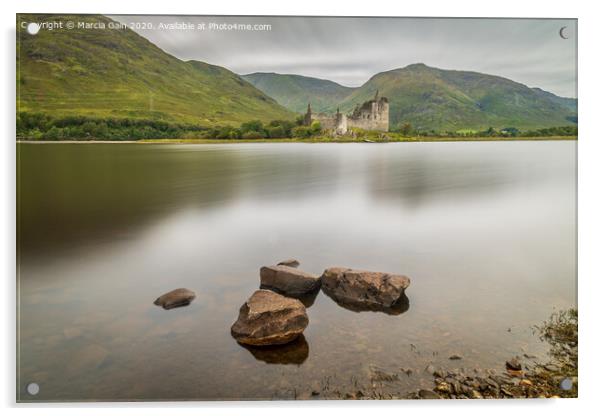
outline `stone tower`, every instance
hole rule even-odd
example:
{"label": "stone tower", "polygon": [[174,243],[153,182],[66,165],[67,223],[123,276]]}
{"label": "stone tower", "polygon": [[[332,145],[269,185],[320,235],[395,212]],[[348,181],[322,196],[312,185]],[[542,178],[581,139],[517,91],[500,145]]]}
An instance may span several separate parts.
{"label": "stone tower", "polygon": [[312,121],[312,115],[311,104],[309,103],[308,102],[307,111],[304,117],[304,125],[309,126],[311,125]]}

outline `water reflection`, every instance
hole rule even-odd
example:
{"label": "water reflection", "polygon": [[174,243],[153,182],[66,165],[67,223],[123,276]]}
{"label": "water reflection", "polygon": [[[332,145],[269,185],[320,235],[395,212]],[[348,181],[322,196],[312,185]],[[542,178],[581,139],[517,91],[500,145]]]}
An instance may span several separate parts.
{"label": "water reflection", "polygon": [[[525,142],[517,143],[411,143],[379,145],[343,144],[234,144],[210,146],[98,145],[19,145],[19,324],[18,363],[20,392],[33,380],[45,383],[34,400],[141,399],[255,399],[272,397],[276,389],[298,391],[336,373],[333,389],[363,374],[367,363],[390,369],[410,362],[416,371],[410,382],[428,381],[421,370],[429,364],[445,367],[451,354],[462,353],[462,366],[492,368],[526,347],[528,354],[544,354],[529,328],[549,316],[552,308],[574,307],[576,270],[575,142]],[[398,271],[413,277],[411,311],[407,298],[390,310],[360,313],[369,309],[315,294],[304,300],[310,320],[305,339],[283,348],[250,349],[239,346],[227,331],[242,302],[258,287],[257,266],[292,256],[303,259],[303,269],[317,274],[333,263],[355,268]],[[188,306],[167,313],[149,303],[158,295],[176,287],[193,288],[199,297]],[[85,345],[101,346],[86,350],[78,360],[86,367],[74,377],[65,377],[65,370]]]}
{"label": "water reflection", "polygon": [[281,364],[285,365],[290,364],[300,365],[305,362],[309,355],[309,345],[302,333],[298,338],[291,342],[283,345],[271,346],[262,346],[262,347],[239,344],[250,352],[256,360],[264,362],[268,364]]}
{"label": "water reflection", "polygon": [[396,302],[390,307],[374,304],[369,304],[362,302],[357,302],[346,299],[339,298],[333,294],[323,290],[323,292],[339,306],[350,311],[357,312],[381,312],[390,315],[399,315],[408,311],[410,306],[409,299],[404,292]]}

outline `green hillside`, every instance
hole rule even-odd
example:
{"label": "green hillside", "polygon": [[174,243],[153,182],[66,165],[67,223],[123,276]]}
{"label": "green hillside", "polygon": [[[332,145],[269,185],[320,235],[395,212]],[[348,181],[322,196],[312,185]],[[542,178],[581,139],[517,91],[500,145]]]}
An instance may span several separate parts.
{"label": "green hillside", "polygon": [[271,73],[248,74],[243,77],[284,106],[295,112],[304,112],[309,101],[315,111],[335,112],[337,107],[346,112],[351,111],[356,105],[372,98],[377,90],[390,101],[390,116],[391,130],[407,123],[420,130],[483,130],[489,127],[500,128],[513,127],[521,129],[534,129],[570,125],[576,121],[576,100],[557,96],[538,88],[530,88],[522,84],[501,77],[466,71],[443,70],[420,64],[414,64],[406,67],[377,74],[359,88],[345,87],[330,81],[293,75],[283,75]]}
{"label": "green hillside", "polygon": [[296,75],[269,73],[253,73],[241,76],[246,80],[288,109],[297,112],[305,112],[309,102],[314,111],[320,112],[335,106],[346,98],[355,89],[343,86],[332,81]]}
{"label": "green hillside", "polygon": [[[341,109],[349,111],[357,104],[374,97],[375,90],[379,90],[381,95],[389,98],[391,129],[397,128],[405,123],[409,123],[415,128],[423,130],[443,130],[478,129],[513,127],[522,129],[561,126],[572,123],[574,112],[561,97],[535,90],[524,85],[501,77],[474,72],[445,70],[429,67],[423,64],[414,64],[406,67],[377,74],[347,97],[340,105]],[[330,110],[336,109],[333,105]]]}
{"label": "green hillside", "polygon": [[536,87],[531,89],[542,97],[546,98],[555,102],[565,107],[573,112],[577,112],[577,100],[572,98],[563,97],[557,96],[549,92]]}
{"label": "green hillside", "polygon": [[[54,117],[69,116],[82,116],[100,118],[148,119],[205,126],[220,124],[238,125],[242,122],[257,119],[265,121],[276,119],[292,119],[294,115],[240,77],[227,69],[196,61],[184,62],[166,53],[143,37],[128,29],[71,29],[42,30],[36,35],[30,35],[17,23],[17,108],[18,112],[45,113]],[[63,15],[19,15],[20,19],[27,22],[56,21],[82,21],[109,24],[112,20],[104,16],[86,15],[71,16]]]}

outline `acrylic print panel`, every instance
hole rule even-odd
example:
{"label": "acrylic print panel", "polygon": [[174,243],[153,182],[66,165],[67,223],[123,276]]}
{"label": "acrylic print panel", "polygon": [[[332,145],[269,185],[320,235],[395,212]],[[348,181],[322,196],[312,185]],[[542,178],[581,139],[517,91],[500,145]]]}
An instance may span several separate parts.
{"label": "acrylic print panel", "polygon": [[200,400],[445,399],[577,397],[576,208],[577,128],[576,19],[498,19],[61,15],[17,15],[18,319],[17,401],[24,402]]}

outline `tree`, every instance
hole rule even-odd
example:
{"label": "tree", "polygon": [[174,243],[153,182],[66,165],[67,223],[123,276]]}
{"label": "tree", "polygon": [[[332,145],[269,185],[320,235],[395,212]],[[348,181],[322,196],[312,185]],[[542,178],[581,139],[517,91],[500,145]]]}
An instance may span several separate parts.
{"label": "tree", "polygon": [[262,122],[259,120],[253,120],[241,124],[240,129],[243,134],[247,132],[262,132],[264,129]]}
{"label": "tree", "polygon": [[405,136],[407,136],[411,135],[412,131],[412,127],[410,123],[405,123],[401,126],[400,131],[400,133]]}
{"label": "tree", "polygon": [[242,133],[242,138],[245,139],[256,139],[265,138],[265,134],[262,130],[261,132],[257,131],[247,131]]}
{"label": "tree", "polygon": [[282,126],[278,125],[279,126],[270,127],[267,129],[269,137],[272,138],[282,138],[286,137],[285,130]]}
{"label": "tree", "polygon": [[311,134],[317,135],[317,134],[321,133],[322,129],[321,124],[318,120],[314,121],[311,124],[310,130]]}

